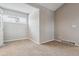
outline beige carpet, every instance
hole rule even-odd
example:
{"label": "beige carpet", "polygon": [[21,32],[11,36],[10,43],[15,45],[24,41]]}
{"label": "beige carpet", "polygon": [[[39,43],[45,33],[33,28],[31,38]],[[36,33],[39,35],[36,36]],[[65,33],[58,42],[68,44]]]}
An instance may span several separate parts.
{"label": "beige carpet", "polygon": [[79,56],[79,47],[73,46],[75,45],[71,45],[60,43],[55,41],[40,45],[38,45],[29,40],[25,39],[27,40],[23,40],[11,42],[5,43],[6,44],[2,47],[0,47],[0,55],[3,56],[61,56],[65,55],[66,56],[71,56],[69,55],[73,56],[72,55],[76,56],[74,55]]}

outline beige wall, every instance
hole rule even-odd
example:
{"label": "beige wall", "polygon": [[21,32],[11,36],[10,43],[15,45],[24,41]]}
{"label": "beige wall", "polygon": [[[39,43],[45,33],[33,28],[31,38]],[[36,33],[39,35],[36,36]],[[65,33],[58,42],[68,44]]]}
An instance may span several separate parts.
{"label": "beige wall", "polygon": [[61,8],[56,11],[55,18],[55,38],[62,39],[66,41],[69,41],[78,43],[79,41],[79,4],[76,4],[72,3],[74,4],[71,3],[69,4],[64,4]]}

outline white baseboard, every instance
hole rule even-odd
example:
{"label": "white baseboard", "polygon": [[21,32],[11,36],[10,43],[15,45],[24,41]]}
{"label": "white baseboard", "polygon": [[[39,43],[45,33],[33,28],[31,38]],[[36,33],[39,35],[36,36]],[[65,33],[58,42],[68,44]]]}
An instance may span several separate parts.
{"label": "white baseboard", "polygon": [[33,38],[30,38],[30,40],[39,45],[40,45],[40,42],[38,42],[31,39]]}
{"label": "white baseboard", "polygon": [[21,38],[17,39],[5,40],[3,41],[6,42],[15,41],[19,40],[30,39],[26,37],[27,38]]}
{"label": "white baseboard", "polygon": [[55,39],[55,41],[62,42],[64,40],[60,39]]}
{"label": "white baseboard", "polygon": [[46,43],[49,42],[54,41],[54,39],[46,41],[43,42],[40,42],[40,44]]}
{"label": "white baseboard", "polygon": [[9,40],[5,40],[4,42],[7,42],[20,40],[28,39],[39,45],[45,43],[49,42],[54,40],[54,39],[42,42],[38,41],[35,41],[31,39],[33,38],[29,38],[25,37],[27,38],[22,38]]}

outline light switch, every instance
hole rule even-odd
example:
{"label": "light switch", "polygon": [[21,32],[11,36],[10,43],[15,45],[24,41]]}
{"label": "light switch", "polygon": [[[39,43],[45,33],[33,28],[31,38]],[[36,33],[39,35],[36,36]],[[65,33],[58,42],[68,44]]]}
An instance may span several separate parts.
{"label": "light switch", "polygon": [[72,25],[72,28],[76,28],[78,26],[76,25]]}

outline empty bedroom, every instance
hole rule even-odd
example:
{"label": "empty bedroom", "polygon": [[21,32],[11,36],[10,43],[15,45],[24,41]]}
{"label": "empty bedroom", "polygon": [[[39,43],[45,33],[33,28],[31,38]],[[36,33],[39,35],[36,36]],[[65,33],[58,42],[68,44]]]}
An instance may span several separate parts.
{"label": "empty bedroom", "polygon": [[79,56],[79,3],[0,3],[0,56]]}

